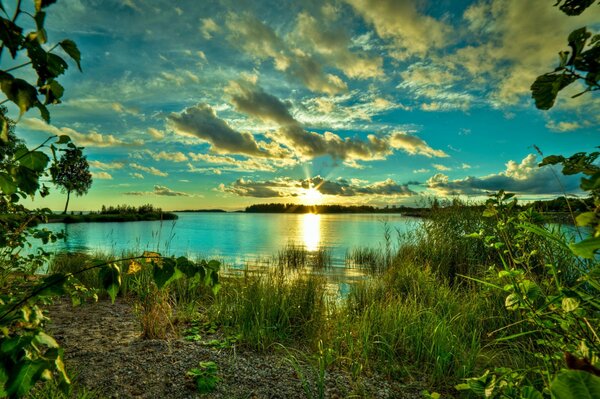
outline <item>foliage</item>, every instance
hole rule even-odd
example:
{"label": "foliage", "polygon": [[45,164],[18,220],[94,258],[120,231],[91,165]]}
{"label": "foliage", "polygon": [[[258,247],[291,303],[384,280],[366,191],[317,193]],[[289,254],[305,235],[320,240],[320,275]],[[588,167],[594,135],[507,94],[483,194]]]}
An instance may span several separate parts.
{"label": "foliage", "polygon": [[[535,224],[536,216],[532,209],[514,214],[511,210],[516,201],[512,195],[500,192],[490,197],[485,215],[495,220],[494,234],[489,236],[478,235],[487,245],[497,249],[501,262],[496,278],[490,277],[483,283],[505,292],[505,308],[520,314],[520,331],[501,340],[527,340],[540,361],[523,370],[517,371],[505,368],[496,369],[494,373],[487,372],[480,377],[467,379],[465,384],[460,384],[456,388],[469,390],[483,397],[543,397],[543,392],[552,392],[555,397],[555,389],[569,397],[584,397],[574,393],[580,389],[569,379],[574,375],[560,371],[566,366],[571,369],[582,370],[600,375],[599,363],[600,345],[597,328],[600,323],[600,284],[598,280],[599,264],[595,261],[593,245],[581,245],[589,239],[567,245],[565,238],[547,230],[541,225]],[[585,162],[576,162],[577,168],[569,169],[570,162],[582,160],[581,154],[575,158],[564,159],[555,158],[550,161],[565,162],[567,171],[580,170],[581,164],[593,168]],[[541,239],[548,243],[553,250],[545,253],[542,247],[531,245]],[[578,384],[595,384],[594,377],[587,377],[583,382],[578,380]],[[593,162],[595,157],[584,157]],[[591,216],[584,220],[593,220]],[[579,256],[590,258],[586,260]]]}
{"label": "foliage", "polygon": [[[18,107],[21,115],[34,106],[39,109],[41,117],[47,122],[51,119],[46,105],[59,103],[65,89],[56,79],[68,69],[69,65],[62,57],[53,51],[59,47],[75,62],[81,71],[81,55],[76,45],[72,40],[66,39],[59,42],[49,49],[44,47],[48,40],[44,25],[46,14],[45,9],[56,0],[37,0],[32,2],[34,10],[33,15],[25,10],[21,1],[17,1],[14,13],[11,17],[0,3],[0,10],[4,16],[0,16],[0,41],[0,58],[6,49],[13,60],[18,59],[21,52],[25,52],[29,61],[5,70],[0,70],[0,87],[6,97],[6,101],[10,101]],[[33,84],[10,73],[30,65],[37,77],[37,81]],[[32,18],[35,24],[35,29],[26,33],[22,27],[17,24],[20,15],[26,15]],[[0,119],[0,141],[7,141],[9,121],[1,114]],[[42,101],[39,96],[45,96]]]}
{"label": "foliage", "polygon": [[124,205],[112,206],[113,205],[106,207],[104,204],[101,208],[99,214],[104,215],[113,215],[134,214],[138,214],[142,215],[156,213],[163,213],[162,209],[154,206],[150,204],[145,204],[137,207],[129,205],[123,204]]}
{"label": "foliage", "polygon": [[[33,149],[29,149],[13,133],[14,122],[7,116],[6,108],[2,107],[0,114],[0,145],[2,156],[0,160],[0,209],[11,217],[0,219],[0,396],[23,397],[38,380],[49,380],[55,378],[63,389],[68,388],[70,382],[62,360],[62,351],[54,339],[45,333],[43,329],[46,319],[39,305],[45,303],[54,295],[69,292],[74,299],[91,293],[70,275],[53,275],[40,279],[31,275],[47,259],[47,253],[40,247],[36,253],[24,256],[20,252],[37,239],[44,244],[61,237],[44,229],[40,230],[29,227],[33,221],[47,218],[50,213],[49,209],[30,211],[19,203],[24,198],[38,194],[44,196],[48,194],[48,188],[39,181],[48,174],[48,167],[54,162],[43,150],[47,150],[54,154],[62,146],[71,144],[67,136],[52,136]],[[56,79],[68,68],[67,62],[53,51],[59,47],[79,65],[80,55],[75,43],[67,39],[46,50],[47,36],[44,26],[47,7],[55,1],[32,1],[32,12],[25,11],[22,1],[16,1],[13,16],[8,15],[5,7],[0,2],[0,58],[7,50],[12,60],[17,60],[24,54],[30,61],[0,71],[0,88],[6,97],[0,104],[11,102],[17,106],[21,115],[32,107],[38,108],[44,120],[49,121],[49,113],[45,105],[59,103],[64,90]],[[35,24],[35,30],[26,33],[20,25],[19,16],[30,16]],[[32,75],[38,77],[35,83],[28,82]],[[13,75],[22,70],[24,79]],[[35,75],[23,67],[31,66]]]}
{"label": "foliage", "polygon": [[[568,38],[568,44],[572,51],[563,51],[559,52],[560,61],[559,66],[553,71],[539,76],[531,86],[531,92],[537,108],[544,110],[552,108],[559,92],[576,81],[582,81],[586,86],[585,90],[572,97],[577,97],[585,93],[600,90],[600,34],[593,35],[585,26],[572,32]],[[556,4],[564,3],[559,7],[566,15],[578,15],[593,4],[596,0],[559,0]]]}
{"label": "foliage", "polygon": [[196,384],[197,389],[199,393],[203,394],[212,392],[215,388],[220,379],[217,374],[218,374],[218,367],[216,363],[211,361],[207,361],[205,362],[200,362],[197,368],[193,368],[187,372],[187,375],[193,378]]}
{"label": "foliage", "polygon": [[596,253],[600,248],[600,168],[596,162],[600,152],[594,152],[590,153],[578,153],[566,158],[562,156],[547,156],[539,166],[562,164],[562,173],[566,175],[583,174],[584,176],[581,180],[580,188],[590,193],[593,200],[593,205],[592,209],[577,216],[576,221],[577,225],[583,227],[588,226],[594,231],[589,237],[577,243],[572,243],[570,247],[574,254],[589,259],[593,259]]}
{"label": "foliage", "polygon": [[69,202],[71,191],[80,196],[87,193],[92,184],[92,177],[89,171],[89,165],[86,158],[82,153],[83,148],[77,147],[71,143],[67,143],[67,149],[61,150],[63,153],[58,161],[50,169],[53,183],[63,191],[67,193],[67,200],[63,214],[66,214]]}

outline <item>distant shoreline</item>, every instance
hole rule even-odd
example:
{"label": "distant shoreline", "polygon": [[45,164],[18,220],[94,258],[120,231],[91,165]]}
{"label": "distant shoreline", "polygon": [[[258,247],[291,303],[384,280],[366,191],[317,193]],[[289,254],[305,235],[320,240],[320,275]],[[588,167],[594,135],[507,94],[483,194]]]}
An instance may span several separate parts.
{"label": "distant shoreline", "polygon": [[137,214],[92,214],[94,213],[79,215],[53,215],[49,217],[47,223],[64,223],[68,224],[75,223],[115,222],[151,221],[168,220],[174,220],[179,219],[177,215],[171,212],[163,212],[159,213]]}

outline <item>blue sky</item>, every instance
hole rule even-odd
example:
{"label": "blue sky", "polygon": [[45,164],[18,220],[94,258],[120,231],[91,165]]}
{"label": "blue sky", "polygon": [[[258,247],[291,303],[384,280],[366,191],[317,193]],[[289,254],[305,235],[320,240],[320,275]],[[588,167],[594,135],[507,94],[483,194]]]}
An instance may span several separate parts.
{"label": "blue sky", "polygon": [[[61,80],[66,89],[63,104],[51,107],[52,125],[46,125],[33,110],[25,115],[17,128],[30,144],[42,141],[49,134],[69,134],[77,144],[85,147],[95,181],[88,195],[72,200],[72,210],[98,209],[102,204],[154,204],[167,209],[217,208],[238,209],[255,202],[316,202],[354,204],[415,204],[430,196],[463,196],[481,200],[486,192],[504,188],[526,199],[554,197],[563,190],[577,193],[577,177],[558,183],[552,169],[536,167],[541,158],[532,146],[537,145],[546,155],[590,151],[597,145],[600,122],[600,99],[587,95],[571,100],[578,87],[561,95],[555,107],[546,113],[535,109],[528,90],[535,77],[554,68],[569,32],[582,26],[598,27],[598,13],[595,8],[578,17],[566,17],[549,0],[429,1],[406,0],[282,1],[172,1],[144,0],[106,1],[62,0],[48,9],[49,44],[67,37],[76,41],[81,51],[83,74],[72,67]],[[38,204],[61,210],[64,195],[56,192]]]}

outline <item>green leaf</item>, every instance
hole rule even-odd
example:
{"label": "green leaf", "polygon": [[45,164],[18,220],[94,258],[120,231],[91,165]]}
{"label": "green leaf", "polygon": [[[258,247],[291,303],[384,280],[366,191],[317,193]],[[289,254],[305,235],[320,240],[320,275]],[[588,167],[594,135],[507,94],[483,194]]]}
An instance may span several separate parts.
{"label": "green leaf", "polygon": [[522,389],[521,396],[522,394],[522,399],[544,399],[543,395],[538,390],[531,386],[526,386]]}
{"label": "green leaf", "polygon": [[593,259],[597,250],[600,249],[600,237],[592,237],[581,241],[577,243],[573,243],[569,245],[572,252],[576,255],[584,258]]}
{"label": "green leaf", "polygon": [[76,44],[71,40],[67,39],[65,40],[64,40],[59,43],[62,49],[76,62],[77,66],[80,71],[82,70],[80,63],[81,59],[81,54]]}
{"label": "green leaf", "polygon": [[40,112],[40,114],[43,120],[47,123],[51,122],[50,121],[50,116],[49,112],[45,106],[41,102],[37,102],[36,105]]}
{"label": "green leaf", "polygon": [[596,215],[594,212],[586,212],[582,213],[576,217],[576,222],[577,226],[586,226],[592,222],[595,219]]}
{"label": "green leaf", "polygon": [[57,144],[65,144],[71,141],[70,137],[67,135],[60,135],[56,143]]}
{"label": "green leaf", "polygon": [[64,59],[57,55],[51,53],[47,53],[46,65],[48,70],[51,74],[52,78],[58,76],[64,73],[64,72],[68,67],[68,65]]}
{"label": "green leaf", "polygon": [[55,339],[42,331],[40,331],[35,336],[33,340],[34,343],[45,346],[48,348],[58,348],[59,346]]}
{"label": "green leaf", "polygon": [[42,284],[44,289],[38,293],[38,296],[53,296],[62,295],[66,293],[64,286],[67,280],[67,275],[63,273],[55,273],[43,279]]}
{"label": "green leaf", "polygon": [[[579,15],[586,9],[593,4],[595,0],[564,0],[564,3],[565,4],[560,5],[559,9],[567,15],[572,16]],[[563,2],[562,0],[558,0],[555,6]]]}
{"label": "green leaf", "polygon": [[574,53],[571,58],[571,60],[576,60],[583,50],[586,40],[591,37],[591,33],[587,31],[586,27],[582,27],[570,33],[568,38],[569,46],[573,49]]}
{"label": "green leaf", "polygon": [[36,88],[24,80],[23,79],[13,78],[11,74],[3,73],[0,77],[0,84],[2,90],[9,100],[16,104],[19,107],[21,115],[38,103]]}
{"label": "green leaf", "polygon": [[542,161],[538,166],[553,165],[560,163],[562,163],[566,159],[562,156],[558,155],[552,155],[545,157]]}
{"label": "green leaf", "polygon": [[25,347],[29,346],[33,339],[33,336],[29,335],[17,335],[10,338],[4,339],[0,347],[0,349],[3,355],[7,354],[16,361],[21,351],[23,351]]}
{"label": "green leaf", "polygon": [[164,258],[161,266],[154,266],[153,275],[154,281],[159,289],[161,289],[169,284],[173,281],[179,278],[183,277],[184,274],[176,268],[176,263],[174,259],[170,258]]}
{"label": "green leaf", "polygon": [[587,178],[582,178],[580,187],[585,191],[589,191],[596,190],[600,189],[600,172],[593,174],[589,179]]}
{"label": "green leaf", "polygon": [[116,264],[112,263],[102,267],[99,273],[99,276],[103,286],[106,290],[110,297],[113,304],[119,291],[121,284],[121,272],[119,268]]}
{"label": "green leaf", "polygon": [[588,372],[577,370],[567,370],[561,372],[552,382],[550,386],[551,395],[553,399],[589,399],[600,398],[600,378]]}
{"label": "green leaf", "polygon": [[16,184],[11,177],[7,174],[8,173],[0,172],[0,189],[3,194],[8,195],[14,194],[17,190],[17,186]]}
{"label": "green leaf", "polygon": [[15,58],[18,50],[22,41],[22,29],[14,23],[8,19],[0,17],[0,40],[8,49],[13,59]]}
{"label": "green leaf", "polygon": [[562,74],[546,74],[539,76],[531,86],[532,97],[535,100],[535,104],[538,109],[547,110],[553,106],[558,93],[561,90],[573,82],[578,78],[571,74]]}
{"label": "green leaf", "polygon": [[181,257],[177,258],[177,260],[176,267],[182,272],[187,276],[185,277],[191,278],[199,272],[199,268],[203,267],[195,264],[189,260],[185,257]]}
{"label": "green leaf", "polygon": [[17,364],[16,368],[12,374],[6,390],[8,394],[18,397],[24,397],[40,378],[43,372],[49,368],[47,360],[37,359],[32,361],[28,360],[24,360]]}
{"label": "green leaf", "polygon": [[28,152],[20,157],[18,161],[23,166],[29,169],[39,172],[43,172],[47,165],[50,160],[48,156],[42,152],[38,151],[34,151],[32,152]]}

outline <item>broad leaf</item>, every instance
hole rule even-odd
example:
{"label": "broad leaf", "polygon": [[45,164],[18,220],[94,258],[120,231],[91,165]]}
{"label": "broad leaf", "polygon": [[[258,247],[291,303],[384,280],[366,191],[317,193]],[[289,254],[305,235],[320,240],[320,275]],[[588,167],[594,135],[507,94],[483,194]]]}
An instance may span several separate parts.
{"label": "broad leaf", "polygon": [[593,259],[597,250],[600,249],[600,237],[592,237],[581,241],[577,243],[573,243],[569,245],[573,253],[576,255],[584,258]]}
{"label": "broad leaf", "polygon": [[16,184],[11,177],[11,176],[6,173],[0,172],[0,191],[4,194],[9,195],[14,194],[17,190],[17,186]]}
{"label": "broad leaf", "polygon": [[80,71],[82,70],[80,62],[81,60],[81,54],[75,43],[71,40],[66,39],[68,40],[64,40],[59,43],[62,49],[76,62],[77,66]]}
{"label": "broad leaf", "polygon": [[66,293],[64,286],[68,278],[66,274],[60,273],[55,273],[43,279],[42,284],[43,289],[38,294],[39,297],[44,296],[55,296],[62,295]]}
{"label": "broad leaf", "polygon": [[101,268],[99,275],[102,282],[102,286],[106,290],[110,297],[113,304],[119,291],[121,284],[121,273],[119,267],[115,264],[112,263]]}
{"label": "broad leaf", "polygon": [[19,163],[23,166],[29,169],[39,172],[43,172],[47,165],[50,160],[48,156],[42,152],[38,151],[34,151],[32,152],[28,152],[19,158]]}
{"label": "broad leaf", "polygon": [[0,17],[0,40],[8,49],[13,59],[16,57],[16,54],[22,41],[22,29],[11,21],[5,18]]}
{"label": "broad leaf", "polygon": [[186,275],[186,277],[191,278],[199,272],[199,268],[203,268],[201,267],[203,266],[197,265],[185,257],[181,257],[177,258],[177,262],[176,265],[178,269]]}
{"label": "broad leaf", "polygon": [[559,0],[555,5],[563,3],[559,8],[567,15],[572,16],[578,15],[582,13],[586,9],[593,4],[595,0],[563,0],[565,1]]}
{"label": "broad leaf", "polygon": [[65,144],[71,141],[70,137],[67,135],[60,135],[58,140],[57,140],[56,144]]}
{"label": "broad leaf", "polygon": [[155,266],[154,268],[153,275],[154,281],[159,289],[163,288],[173,281],[183,276],[183,274],[176,267],[176,263],[174,259],[170,258],[163,258],[162,266]]}
{"label": "broad leaf", "polygon": [[562,371],[552,382],[550,386],[551,395],[553,399],[591,399],[600,398],[600,378],[586,371],[574,370],[568,370],[566,371]]}
{"label": "broad leaf", "polygon": [[19,107],[21,115],[22,114],[38,103],[37,94],[37,89],[23,79],[14,78],[9,74],[3,73],[0,78],[2,90],[9,100],[16,104]]}
{"label": "broad leaf", "polygon": [[49,368],[49,365],[47,361],[40,359],[31,361],[29,360],[24,360],[17,365],[11,377],[10,382],[6,389],[8,394],[18,397],[24,397],[39,379],[43,372]]}
{"label": "broad leaf", "polygon": [[573,82],[578,78],[570,74],[545,74],[540,76],[539,76],[531,86],[532,96],[538,109],[547,110],[553,106],[556,98],[559,91]]}

